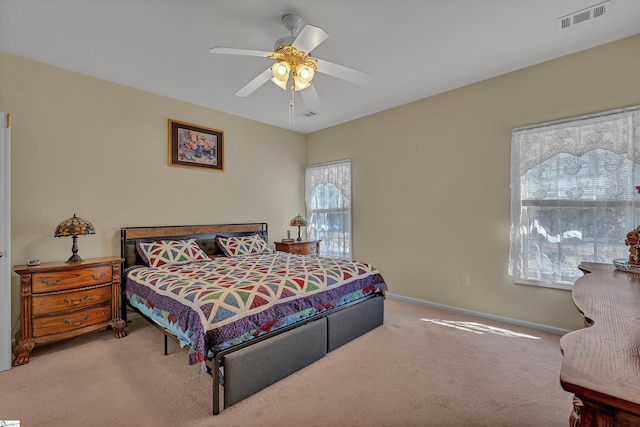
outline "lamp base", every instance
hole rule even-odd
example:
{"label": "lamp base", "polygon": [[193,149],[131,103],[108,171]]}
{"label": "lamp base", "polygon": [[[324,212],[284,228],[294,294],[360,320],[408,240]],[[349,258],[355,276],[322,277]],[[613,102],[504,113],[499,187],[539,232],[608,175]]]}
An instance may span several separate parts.
{"label": "lamp base", "polygon": [[65,262],[68,263],[77,263],[85,261],[78,255],[77,237],[76,235],[72,235],[72,241],[73,239],[72,248],[72,256]]}
{"label": "lamp base", "polygon": [[85,261],[78,255],[78,254],[74,254],[65,262],[68,263],[77,263]]}
{"label": "lamp base", "polygon": [[298,235],[296,241],[301,241],[301,228],[302,227],[298,226]]}

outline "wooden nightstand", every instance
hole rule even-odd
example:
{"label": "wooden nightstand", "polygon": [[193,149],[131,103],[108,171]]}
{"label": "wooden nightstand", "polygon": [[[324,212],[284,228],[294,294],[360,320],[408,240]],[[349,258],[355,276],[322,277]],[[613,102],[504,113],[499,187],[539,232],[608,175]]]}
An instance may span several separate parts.
{"label": "wooden nightstand", "polygon": [[120,276],[123,259],[118,257],[91,258],[79,263],[47,262],[36,266],[18,265],[14,266],[15,272],[21,276],[21,330],[17,334],[13,352],[16,357],[12,366],[18,366],[28,363],[30,354],[35,345],[73,337],[109,326],[113,327],[115,338],[126,336],[125,330],[126,324],[120,317]]}
{"label": "wooden nightstand", "polygon": [[321,240],[315,240],[311,241],[304,241],[282,242],[275,242],[276,251],[287,252],[289,253],[302,255],[313,254],[319,255],[320,245]]}

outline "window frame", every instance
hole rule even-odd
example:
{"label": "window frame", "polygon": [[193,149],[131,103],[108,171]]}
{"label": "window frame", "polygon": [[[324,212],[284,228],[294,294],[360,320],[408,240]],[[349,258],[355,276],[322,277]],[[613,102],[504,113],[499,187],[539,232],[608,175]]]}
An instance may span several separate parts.
{"label": "window frame", "polygon": [[[323,255],[350,260],[353,255],[353,234],[352,221],[353,215],[352,192],[352,164],[351,159],[345,159],[331,162],[307,166],[305,173],[305,197],[307,224],[307,235],[309,240],[322,240],[320,243],[320,255]],[[329,251],[327,247],[331,244],[326,237],[316,232],[315,221],[317,214],[344,214],[347,224],[337,231],[341,234],[343,239],[348,238],[348,242],[347,249],[338,253]],[[313,209],[311,205],[311,195],[314,189],[321,185],[332,184],[348,202],[348,207],[343,208],[333,207]],[[349,170],[346,174],[348,183],[348,189],[341,189],[345,184],[336,183],[330,179],[322,179],[312,188],[310,188],[310,175],[315,171],[322,171],[331,170],[331,168],[346,168]],[[337,244],[338,247],[345,245]]]}
{"label": "window frame", "polygon": [[[603,150],[622,157],[631,162],[628,179],[635,185],[640,184],[637,177],[640,166],[640,105],[588,115],[575,117],[513,129],[511,145],[511,223],[508,272],[516,284],[571,290],[574,282],[547,278],[535,279],[527,275],[528,268],[527,264],[532,257],[526,253],[531,247],[528,243],[539,240],[531,231],[531,218],[527,214],[535,211],[535,207],[556,209],[556,215],[561,215],[560,209],[602,209],[613,208],[628,209],[622,217],[618,217],[630,231],[636,227],[640,218],[637,212],[640,207],[640,197],[635,193],[631,184],[625,190],[627,199],[617,200],[606,198],[574,201],[566,197],[546,198],[538,200],[531,198],[523,198],[524,188],[527,182],[526,176],[530,171],[561,154],[577,155],[580,161],[588,153]],[[628,139],[620,137],[610,146],[605,138],[585,140],[580,139],[579,143],[571,146],[577,151],[566,150],[562,143],[554,144],[545,140],[547,151],[534,163],[523,154],[528,148],[535,152],[538,141],[544,140],[543,133],[551,132],[573,131],[579,133],[586,127],[604,123],[612,128],[616,121],[628,122],[628,127],[623,128],[628,134]],[[580,254],[575,255],[579,262],[601,262],[597,244],[612,244],[612,240],[598,234],[593,239],[594,255],[597,260],[580,259]],[[552,258],[552,275],[563,278],[562,264]],[[564,242],[564,231],[558,243],[560,255],[565,253],[562,244],[567,248],[571,241]],[[624,244],[625,234],[619,232],[620,249],[615,249],[621,253],[627,250]],[[601,220],[613,218],[597,211],[593,224]],[[534,264],[534,269],[542,270],[542,263]],[[589,178],[594,179],[595,173],[590,173]],[[584,227],[578,230],[584,234]],[[531,147],[526,146],[531,141]]]}

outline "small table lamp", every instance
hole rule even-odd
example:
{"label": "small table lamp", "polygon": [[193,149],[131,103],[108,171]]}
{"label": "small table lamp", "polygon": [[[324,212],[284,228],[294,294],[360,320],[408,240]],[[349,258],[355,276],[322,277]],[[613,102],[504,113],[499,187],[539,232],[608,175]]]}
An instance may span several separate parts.
{"label": "small table lamp", "polygon": [[290,226],[297,226],[298,228],[298,234],[297,241],[301,241],[300,227],[308,225],[306,219],[299,214],[297,216],[293,218],[290,222]]}
{"label": "small table lamp", "polygon": [[84,260],[78,255],[77,236],[81,235],[95,234],[94,226],[86,220],[78,217],[74,213],[74,216],[64,221],[58,225],[55,231],[55,237],[63,237],[72,236],[73,241],[72,248],[72,256],[65,262],[70,263],[82,262]]}

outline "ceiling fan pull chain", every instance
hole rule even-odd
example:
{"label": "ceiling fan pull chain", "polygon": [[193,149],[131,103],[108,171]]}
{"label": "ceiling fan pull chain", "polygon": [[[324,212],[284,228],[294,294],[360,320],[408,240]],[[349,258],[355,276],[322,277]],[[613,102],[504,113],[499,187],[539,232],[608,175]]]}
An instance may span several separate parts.
{"label": "ceiling fan pull chain", "polygon": [[294,109],[294,88],[292,85],[290,94],[289,111],[289,125],[293,125],[294,123],[295,110]]}

